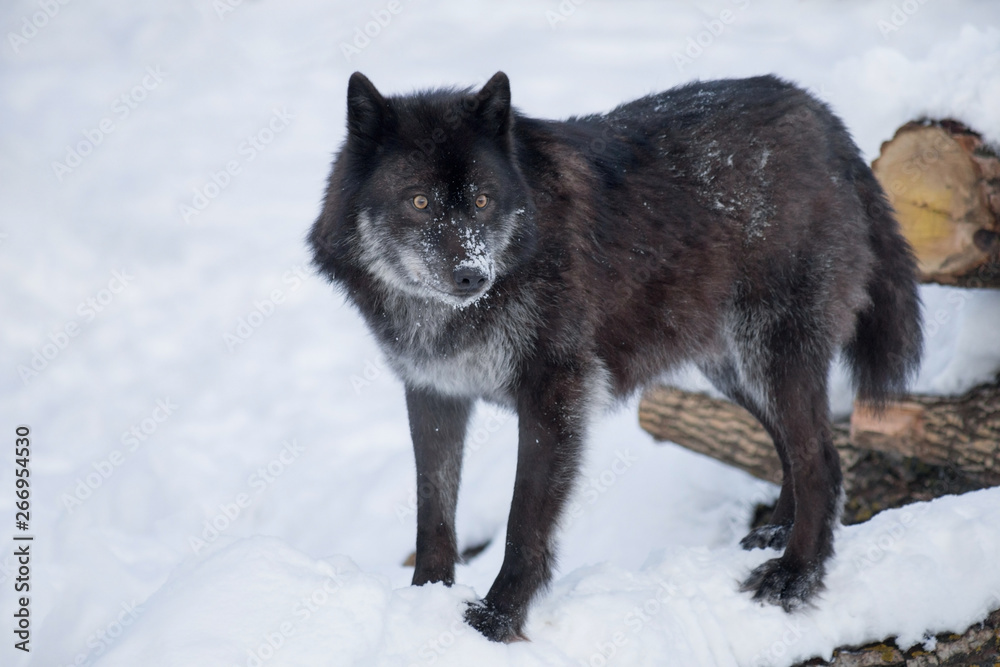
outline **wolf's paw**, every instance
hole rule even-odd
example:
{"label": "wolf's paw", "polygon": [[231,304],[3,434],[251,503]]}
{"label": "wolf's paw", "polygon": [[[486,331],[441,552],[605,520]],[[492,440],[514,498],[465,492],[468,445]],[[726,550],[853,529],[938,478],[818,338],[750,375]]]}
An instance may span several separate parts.
{"label": "wolf's paw", "polygon": [[745,592],[754,591],[753,600],[780,606],[787,612],[792,612],[806,606],[822,588],[823,567],[821,565],[803,566],[792,565],[781,558],[767,561],[753,570],[741,586],[740,590]]}
{"label": "wolf's paw", "polygon": [[512,615],[496,610],[486,600],[469,602],[465,614],[465,621],[489,640],[496,642],[510,643],[516,641],[527,641],[527,637],[523,635],[520,629],[521,621]]}
{"label": "wolf's paw", "polygon": [[771,548],[779,550],[784,549],[788,542],[792,527],[791,525],[780,525],[768,524],[752,530],[741,540],[740,544],[743,549],[748,550],[760,548]]}

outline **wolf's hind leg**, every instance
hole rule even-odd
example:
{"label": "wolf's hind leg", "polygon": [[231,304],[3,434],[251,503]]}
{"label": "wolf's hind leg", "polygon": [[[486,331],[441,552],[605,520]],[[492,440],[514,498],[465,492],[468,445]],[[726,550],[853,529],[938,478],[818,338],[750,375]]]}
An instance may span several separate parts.
{"label": "wolf's hind leg", "polygon": [[781,462],[783,475],[780,495],[768,523],[752,530],[741,540],[740,545],[747,550],[762,548],[784,549],[788,541],[795,514],[795,505],[791,479],[790,462],[787,448],[779,430],[774,427],[766,406],[758,405],[759,401],[752,398],[752,392],[742,388],[734,359],[724,358],[704,363],[699,367],[718,389],[734,402],[750,412],[762,425],[771,437]]}
{"label": "wolf's hind leg", "polygon": [[821,588],[826,562],[833,552],[833,528],[839,512],[841,477],[838,455],[832,441],[827,402],[825,367],[814,360],[799,365],[786,359],[776,364],[774,416],[776,430],[786,444],[789,463],[785,484],[790,486],[794,499],[794,522],[788,535],[784,554],[779,558],[768,561],[752,571],[741,589],[754,592],[754,599],[782,606],[788,612],[809,602]]}
{"label": "wolf's hind leg", "polygon": [[784,549],[788,542],[795,516],[795,502],[790,461],[787,447],[778,430],[770,426],[769,420],[757,416],[759,420],[771,436],[782,465],[782,483],[779,497],[768,523],[753,529],[741,540],[740,545],[747,550],[759,548]]}

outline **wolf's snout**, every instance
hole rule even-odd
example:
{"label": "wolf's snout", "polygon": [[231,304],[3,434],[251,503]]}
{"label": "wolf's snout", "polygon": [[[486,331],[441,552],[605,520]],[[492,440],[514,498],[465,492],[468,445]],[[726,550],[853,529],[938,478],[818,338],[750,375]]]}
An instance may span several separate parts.
{"label": "wolf's snout", "polygon": [[461,267],[454,270],[453,275],[455,285],[458,291],[464,294],[474,294],[483,288],[487,281],[487,275],[481,270],[474,267]]}

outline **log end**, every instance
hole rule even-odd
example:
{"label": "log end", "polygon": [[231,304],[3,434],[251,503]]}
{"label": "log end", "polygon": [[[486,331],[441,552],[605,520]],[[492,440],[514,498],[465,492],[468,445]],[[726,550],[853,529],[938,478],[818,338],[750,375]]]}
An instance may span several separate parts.
{"label": "log end", "polygon": [[879,410],[860,402],[856,402],[851,416],[850,427],[850,440],[858,447],[896,453],[906,456],[917,456],[917,448],[924,435],[924,406],[918,403],[908,402],[891,403]]}
{"label": "log end", "polygon": [[883,143],[880,156],[872,163],[872,170],[886,191],[902,230],[916,253],[921,281],[948,284],[965,284],[965,279],[988,270],[1000,261],[1000,160],[978,133],[954,120],[933,121],[925,120],[908,123],[899,129],[891,140]]}

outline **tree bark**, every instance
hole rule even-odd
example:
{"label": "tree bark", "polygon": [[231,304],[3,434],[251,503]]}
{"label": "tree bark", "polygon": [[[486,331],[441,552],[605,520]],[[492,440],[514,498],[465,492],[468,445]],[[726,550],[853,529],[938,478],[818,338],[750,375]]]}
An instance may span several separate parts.
{"label": "tree bark", "polygon": [[1000,161],[995,150],[984,142],[981,135],[954,120],[909,122],[900,128],[892,139],[882,144],[880,156],[872,164],[873,171],[887,193],[903,232],[916,252],[921,281],[969,287],[1000,287]]}
{"label": "tree bark", "polygon": [[[671,441],[684,447],[742,469],[760,479],[779,484],[782,479],[782,467],[771,438],[757,420],[743,408],[729,401],[663,386],[654,386],[646,391],[639,405],[639,419],[641,427],[659,440]],[[843,459],[853,460],[857,456],[849,441],[847,425],[837,424],[834,429],[834,442]]]}
{"label": "tree bark", "polygon": [[[850,425],[834,423],[833,438],[845,472],[845,489],[848,495],[868,489],[877,490],[872,478],[873,454],[879,465],[897,466],[895,476],[905,480],[926,473],[938,478],[945,476],[952,480],[946,486],[950,489],[982,488],[1000,484],[1000,383],[979,386],[959,397],[910,396],[904,401],[891,403],[880,416],[863,406],[857,405]],[[742,469],[758,478],[777,483],[781,482],[781,466],[770,437],[756,419],[740,407],[728,401],[658,385],[648,390],[640,403],[639,424],[658,440],[667,440]],[[923,473],[913,473],[915,466],[925,468]],[[926,493],[918,493],[914,499],[926,499]]]}
{"label": "tree bark", "polygon": [[1000,484],[1000,384],[978,386],[960,397],[911,396],[906,401],[890,404],[881,416],[861,404],[856,404],[851,420],[851,440],[856,447],[896,453],[918,459],[930,465],[954,467],[970,478],[980,480],[986,485]]}

